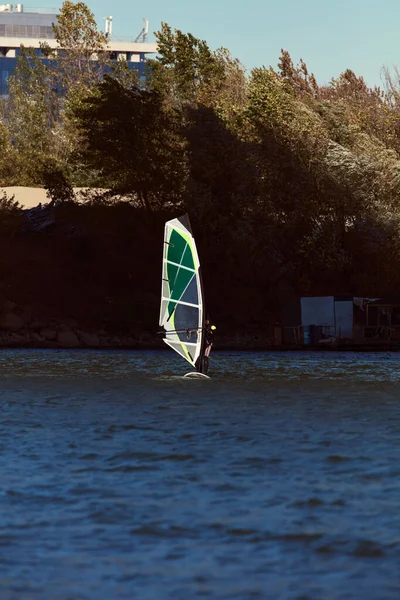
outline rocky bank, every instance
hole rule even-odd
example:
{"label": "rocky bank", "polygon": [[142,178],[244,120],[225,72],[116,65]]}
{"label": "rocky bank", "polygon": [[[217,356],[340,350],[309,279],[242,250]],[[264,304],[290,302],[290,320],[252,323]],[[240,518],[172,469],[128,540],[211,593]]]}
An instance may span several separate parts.
{"label": "rocky bank", "polygon": [[29,307],[23,307],[10,300],[0,300],[0,346],[7,347],[80,348],[119,347],[131,348],[144,346],[151,347],[158,346],[157,340],[153,340],[150,333],[144,333],[137,335],[130,333],[118,335],[108,333],[104,330],[92,331],[83,330],[75,319],[61,319],[49,318],[39,314],[35,314]]}
{"label": "rocky bank", "polygon": [[[0,299],[0,347],[67,348],[114,348],[137,349],[166,349],[161,339],[157,337],[156,330],[150,331],[117,333],[109,332],[103,329],[89,331],[82,328],[76,319],[70,318],[51,318],[34,312],[28,307],[24,307],[10,300]],[[271,347],[272,340],[253,333],[246,335],[240,334],[232,336],[223,335],[216,339],[215,348],[220,349],[261,349]]]}
{"label": "rocky bank", "polygon": [[[167,348],[157,334],[160,296],[160,271],[163,228],[171,213],[148,213],[123,203],[112,206],[68,203],[59,206],[38,208],[27,212],[0,210],[0,347],[87,348]],[[212,318],[217,325],[215,348],[246,349],[268,348],[273,344],[266,319],[264,295],[244,286],[224,267],[225,261],[215,260],[215,253],[208,249],[207,242],[199,236],[208,306]]]}

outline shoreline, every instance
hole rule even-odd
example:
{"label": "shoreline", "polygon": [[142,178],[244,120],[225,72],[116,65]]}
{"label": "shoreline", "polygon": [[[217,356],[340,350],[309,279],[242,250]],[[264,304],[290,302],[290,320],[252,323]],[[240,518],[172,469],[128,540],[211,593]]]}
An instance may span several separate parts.
{"label": "shoreline", "polygon": [[[138,323],[134,325],[122,324],[118,327],[113,327],[111,323],[91,323],[70,317],[50,316],[0,296],[0,348],[17,349],[76,349],[169,350],[152,327],[146,327]],[[217,336],[212,351],[263,352],[313,352],[318,353],[341,352],[400,352],[400,341],[387,340],[358,342],[348,340],[343,342],[337,341],[327,344],[305,344],[281,343],[280,339],[268,333],[268,328],[260,330],[237,331],[236,335],[227,335],[222,332]]]}
{"label": "shoreline", "polygon": [[[311,345],[305,346],[274,346],[266,344],[252,345],[240,345],[228,343],[216,344],[211,352],[233,352],[250,353],[254,352],[289,353],[293,352],[306,353],[371,353],[388,352],[395,353],[400,352],[400,342],[381,344],[352,345],[348,344],[344,345],[320,346]],[[144,342],[138,342],[128,343],[124,341],[94,344],[64,344],[50,341],[40,342],[35,340],[27,341],[23,343],[10,340],[8,341],[0,340],[0,350],[16,349],[27,350],[31,349],[62,350],[97,350],[101,351],[106,350],[141,351],[170,351],[170,349],[163,344]]]}

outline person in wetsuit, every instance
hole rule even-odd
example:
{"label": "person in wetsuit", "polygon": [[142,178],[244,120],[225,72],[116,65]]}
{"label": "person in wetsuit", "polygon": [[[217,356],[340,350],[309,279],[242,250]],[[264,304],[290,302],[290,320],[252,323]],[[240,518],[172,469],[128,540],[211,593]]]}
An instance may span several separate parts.
{"label": "person in wetsuit", "polygon": [[209,366],[209,357],[213,343],[214,335],[215,329],[216,331],[216,326],[211,324],[211,321],[208,319],[206,319],[205,324],[205,339],[204,343],[203,364],[203,374],[207,374]]}

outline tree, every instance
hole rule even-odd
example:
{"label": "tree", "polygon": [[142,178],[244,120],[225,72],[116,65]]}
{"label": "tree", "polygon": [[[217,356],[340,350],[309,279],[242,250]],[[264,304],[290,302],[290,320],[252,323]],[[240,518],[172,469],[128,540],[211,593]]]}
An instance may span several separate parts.
{"label": "tree", "polygon": [[314,74],[309,73],[306,63],[300,58],[300,65],[295,67],[292,59],[288,51],[281,49],[281,55],[278,64],[278,70],[280,77],[284,80],[297,96],[305,100],[307,96],[316,97],[319,93],[319,87]]}
{"label": "tree", "polygon": [[144,206],[149,209],[181,202],[186,179],[184,146],[182,142],[180,123],[174,111],[165,109],[160,94],[154,91],[147,91],[125,86],[113,77],[107,75],[80,104],[74,108],[74,117],[81,133],[81,149],[76,156],[90,167],[99,170],[105,186],[111,186],[113,193],[130,194]]}
{"label": "tree", "polygon": [[[65,0],[58,16],[58,24],[53,26],[54,33],[58,48],[53,51],[45,42],[41,45],[43,54],[52,59],[55,84],[61,108],[58,124],[58,138],[62,140],[64,147],[70,157],[79,146],[80,138],[73,115],[74,109],[80,106],[82,100],[103,78],[105,73],[111,69],[111,63],[107,46],[107,39],[104,33],[98,31],[94,16],[86,4],[82,2],[73,2]],[[68,173],[70,170],[59,155],[52,164],[57,165],[56,169],[57,177],[69,179]],[[75,164],[76,177],[81,184],[93,179],[93,174],[83,173],[79,166]],[[49,176],[49,169],[41,169],[42,174]]]}
{"label": "tree", "polygon": [[4,113],[12,145],[8,152],[13,156],[14,167],[13,182],[21,184],[30,185],[40,183],[40,166],[46,157],[63,153],[62,146],[62,136],[57,135],[59,124],[60,114],[59,99],[55,90],[55,78],[54,71],[40,60],[33,49],[21,47],[21,51],[14,74],[9,77],[9,98],[4,104]]}
{"label": "tree", "polygon": [[65,173],[65,169],[54,160],[50,162],[48,160],[42,169],[42,180],[48,196],[53,203],[72,201],[74,201],[75,197],[73,189]]}
{"label": "tree", "polygon": [[78,92],[82,94],[101,80],[110,63],[107,48],[107,38],[105,33],[98,31],[95,19],[93,14],[85,3],[81,2],[74,3],[68,0],[64,0],[58,19],[58,24],[53,26],[54,33],[58,46],[56,53],[57,59],[57,72],[59,76],[63,92],[69,98]]}
{"label": "tree", "polygon": [[17,231],[21,224],[21,208],[22,208],[12,195],[10,198],[4,191],[0,196],[0,232],[2,235],[13,234]]}
{"label": "tree", "polygon": [[[162,23],[161,30],[156,33],[159,57],[148,61],[150,76],[150,87],[163,95],[174,106],[181,109],[188,105],[200,104],[206,106],[215,106],[224,90],[231,84],[231,90],[234,78],[242,69],[239,62],[234,60],[226,50],[220,49],[215,52],[211,50],[205,41],[197,39],[190,33],[185,34],[178,30],[173,31],[169,25]],[[236,76],[236,83],[241,79]]]}

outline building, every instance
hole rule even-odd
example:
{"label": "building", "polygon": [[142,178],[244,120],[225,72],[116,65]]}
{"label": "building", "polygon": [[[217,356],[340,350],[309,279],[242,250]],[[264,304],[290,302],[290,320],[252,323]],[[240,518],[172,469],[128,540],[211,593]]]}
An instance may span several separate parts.
{"label": "building", "polygon": [[392,296],[376,298],[345,296],[313,296],[296,298],[285,306],[282,317],[283,329],[283,343],[290,345],[348,344],[360,345],[364,344],[371,345],[392,342],[398,345],[400,341],[400,294],[393,294]]}
{"label": "building", "polygon": [[284,317],[284,341],[288,343],[312,344],[329,343],[339,340],[354,340],[354,299],[350,296],[314,296],[297,298],[288,308]]}
{"label": "building", "polygon": [[[57,44],[54,38],[52,24],[57,22],[58,9],[26,8],[21,4],[2,4],[0,8],[0,95],[7,95],[7,81],[9,76],[15,68],[20,50],[21,45],[34,48],[38,56],[42,56],[40,43],[45,42],[52,48],[56,48]],[[144,77],[145,61],[146,55],[157,53],[157,48],[156,44],[146,42],[147,28],[143,29],[142,41],[117,40],[112,38],[112,17],[107,17],[105,32],[109,39],[108,49],[114,60],[123,59],[127,60],[129,67],[137,69],[141,77]],[[43,61],[47,63],[47,59],[43,56]]]}
{"label": "building", "polygon": [[365,327],[365,337],[367,342],[378,341],[387,341],[400,342],[400,294],[392,294],[391,296],[383,297],[369,300],[364,306],[366,326]]}

